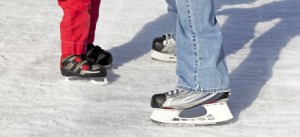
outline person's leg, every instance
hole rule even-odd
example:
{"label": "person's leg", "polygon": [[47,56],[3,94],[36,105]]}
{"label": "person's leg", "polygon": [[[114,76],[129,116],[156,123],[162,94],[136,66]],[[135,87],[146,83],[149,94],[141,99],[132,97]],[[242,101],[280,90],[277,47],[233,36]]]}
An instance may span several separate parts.
{"label": "person's leg", "polygon": [[106,77],[106,69],[99,65],[94,65],[86,58],[87,48],[87,42],[89,33],[90,23],[91,18],[89,12],[91,4],[90,0],[58,0],[58,2],[62,9],[63,9],[64,15],[60,24],[61,36],[61,60],[60,67],[62,75],[68,77],[77,76],[86,78],[99,77]]}
{"label": "person's leg", "polygon": [[91,2],[91,6],[89,10],[90,16],[90,24],[88,36],[87,43],[87,52],[86,56],[87,58],[90,62],[99,64],[105,67],[111,67],[113,59],[113,58],[110,52],[104,50],[100,47],[93,44],[95,37],[95,33],[98,19],[99,15],[99,11],[101,0],[90,0]]}
{"label": "person's leg", "polygon": [[222,42],[222,34],[219,26],[215,17],[214,9],[213,0],[176,0],[178,17],[177,16],[176,38],[177,74],[179,78],[178,88],[189,91],[214,92],[220,92],[229,91],[229,83],[228,72],[225,60],[225,56],[223,51]]}
{"label": "person's leg", "polygon": [[[225,56],[222,47],[222,35],[219,26],[216,21],[213,6],[213,0],[175,0],[177,7],[176,43],[177,69],[176,71],[179,78],[178,85],[176,89],[166,93],[153,95],[151,101],[151,106],[155,108],[151,115],[151,120],[159,123],[192,124],[200,125],[213,124],[230,120],[233,117],[227,103],[230,93],[228,74],[227,67],[225,63]],[[185,116],[184,111],[185,110],[200,105],[204,107],[203,114],[198,117],[189,117],[190,113]]]}
{"label": "person's leg", "polygon": [[[172,20],[175,19],[174,21],[177,20],[177,15],[178,17],[177,12],[178,12],[177,9],[177,5],[175,0],[166,0],[167,5],[168,3],[168,6],[167,10],[168,8],[168,13]],[[176,34],[176,28],[174,28],[174,32],[173,30],[172,34],[175,38]]]}
{"label": "person's leg", "polygon": [[60,5],[63,10],[64,14],[62,20],[60,24],[61,38],[61,51],[62,55],[61,57],[62,59],[70,55],[81,55],[86,53],[87,40],[89,32],[90,22],[90,16],[89,12],[90,4],[90,0],[58,0],[59,5]]}
{"label": "person's leg", "polygon": [[90,23],[89,33],[87,43],[90,44],[94,42],[95,34],[96,27],[99,15],[99,9],[101,1],[102,0],[91,0],[91,6],[90,11],[89,11],[91,16]]}

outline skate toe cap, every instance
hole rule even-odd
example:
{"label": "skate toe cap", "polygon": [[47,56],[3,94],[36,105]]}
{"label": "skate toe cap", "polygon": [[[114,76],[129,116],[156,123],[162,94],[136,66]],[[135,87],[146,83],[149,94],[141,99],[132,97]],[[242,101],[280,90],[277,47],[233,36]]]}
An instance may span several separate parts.
{"label": "skate toe cap", "polygon": [[153,96],[151,100],[151,107],[156,108],[161,108],[164,103],[165,103],[166,99],[166,98],[165,94],[157,94]]}

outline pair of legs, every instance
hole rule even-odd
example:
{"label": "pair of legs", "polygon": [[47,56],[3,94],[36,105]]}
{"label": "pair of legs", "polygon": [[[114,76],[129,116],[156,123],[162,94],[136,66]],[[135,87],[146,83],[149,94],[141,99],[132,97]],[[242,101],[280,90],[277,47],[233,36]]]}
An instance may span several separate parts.
{"label": "pair of legs", "polygon": [[[213,0],[167,0],[169,14],[176,17],[176,25],[175,32],[177,65],[176,72],[179,79],[176,89],[162,94],[156,94],[152,97],[151,106],[155,108],[150,118],[155,122],[164,123],[206,124],[212,124],[226,121],[232,119],[232,115],[227,105],[230,90],[227,66],[225,62],[225,56],[222,45],[223,41],[221,30],[218,24],[215,16]],[[182,112],[186,109],[194,107],[199,105],[203,106],[205,110],[202,115],[194,117],[185,116]],[[157,48],[159,44],[154,44],[153,49]],[[165,41],[170,40],[171,39],[165,36]],[[165,48],[167,44],[163,44]]]}
{"label": "pair of legs", "polygon": [[64,15],[60,24],[61,36],[61,46],[62,58],[63,58],[69,55],[74,55],[72,54],[78,55],[85,54],[87,51],[87,45],[94,42],[94,41],[96,26],[99,14],[99,8],[101,0],[58,0],[58,2],[64,13]]}
{"label": "pair of legs", "polygon": [[228,72],[225,60],[225,55],[223,49],[223,39],[220,27],[218,24],[215,16],[213,0],[166,0],[169,6],[168,9],[169,13],[176,17],[176,45],[177,67],[177,74],[179,78],[178,88],[185,90],[191,91],[212,92],[221,92],[229,90],[229,83]]}
{"label": "pair of legs", "polygon": [[[213,0],[167,0],[169,14],[176,17],[176,26],[175,30],[177,67],[176,72],[179,78],[176,90],[163,94],[154,95],[152,101],[152,107],[158,107],[175,108],[182,109],[191,107],[204,102],[200,101],[206,94],[214,93],[219,96],[214,101],[224,97],[223,93],[228,94],[230,90],[228,72],[225,60],[225,55],[223,49],[223,39],[220,27],[217,22],[214,10],[214,4]],[[195,98],[186,100],[189,96],[193,96]]]}
{"label": "pair of legs", "polygon": [[62,8],[64,15],[60,24],[61,36],[61,69],[62,75],[67,76],[78,76],[87,78],[90,77],[106,77],[106,69],[102,66],[107,66],[111,65],[112,61],[112,57],[110,53],[103,50],[98,46],[93,45],[94,40],[95,36],[96,25],[98,20],[99,14],[99,9],[101,0],[58,0],[58,5]]}

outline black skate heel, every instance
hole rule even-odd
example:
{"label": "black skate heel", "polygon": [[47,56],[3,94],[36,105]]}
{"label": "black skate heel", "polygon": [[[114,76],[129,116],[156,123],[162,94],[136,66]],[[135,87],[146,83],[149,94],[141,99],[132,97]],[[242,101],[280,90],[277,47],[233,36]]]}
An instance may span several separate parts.
{"label": "black skate heel", "polygon": [[101,47],[97,46],[96,46],[91,43],[87,47],[86,59],[93,64],[98,64],[108,69],[113,67],[112,66],[113,58],[111,53],[102,49]]}

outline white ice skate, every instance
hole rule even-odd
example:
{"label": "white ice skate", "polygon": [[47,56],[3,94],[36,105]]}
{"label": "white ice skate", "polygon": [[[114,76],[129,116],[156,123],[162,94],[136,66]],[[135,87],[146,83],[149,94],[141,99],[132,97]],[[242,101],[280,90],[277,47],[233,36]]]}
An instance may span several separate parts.
{"label": "white ice skate", "polygon": [[218,123],[222,123],[230,120],[233,118],[232,114],[227,104],[228,99],[229,95],[229,92],[219,93],[205,93],[189,92],[181,91],[177,90],[175,94],[171,95],[170,96],[170,92],[165,94],[157,94],[152,97],[152,101],[151,105],[155,108],[150,117],[153,122],[159,124],[168,124],[191,125],[195,126],[200,125],[213,125]]}
{"label": "white ice skate", "polygon": [[176,62],[176,58],[175,49],[176,42],[173,35],[171,34],[167,34],[160,37],[155,37],[152,43],[152,51],[151,58],[162,61],[171,62]]}

